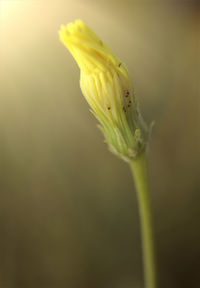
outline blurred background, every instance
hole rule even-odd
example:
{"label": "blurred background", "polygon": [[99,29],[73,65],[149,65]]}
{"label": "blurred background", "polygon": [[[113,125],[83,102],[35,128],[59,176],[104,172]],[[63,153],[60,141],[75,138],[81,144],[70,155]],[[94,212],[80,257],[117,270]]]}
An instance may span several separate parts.
{"label": "blurred background", "polygon": [[118,159],[108,151],[101,132],[97,128],[97,122],[89,111],[89,107],[82,95],[79,86],[79,69],[70,54],[60,42],[58,36],[59,27],[78,18],[83,19],[126,64],[131,75],[143,115],[147,122],[156,121],[151,140],[149,152],[149,170],[156,245],[156,254],[159,283],[161,288],[200,288],[200,207],[200,89],[199,84],[200,62],[200,6],[197,1],[162,1],[106,0],[100,1],[84,0],[47,0],[0,0],[0,288],[109,288],[144,288],[143,283],[139,220],[136,195],[128,165]]}

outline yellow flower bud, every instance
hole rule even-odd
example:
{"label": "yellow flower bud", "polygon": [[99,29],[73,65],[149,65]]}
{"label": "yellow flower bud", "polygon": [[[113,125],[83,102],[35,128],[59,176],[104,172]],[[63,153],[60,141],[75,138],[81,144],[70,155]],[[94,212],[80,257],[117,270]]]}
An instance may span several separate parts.
{"label": "yellow flower bud", "polygon": [[70,23],[66,26],[62,25],[59,33],[60,39],[69,50],[76,61],[81,71],[80,78],[80,84],[82,92],[87,101],[91,107],[93,113],[100,123],[99,127],[102,131],[109,146],[110,150],[127,161],[135,157],[146,148],[149,134],[149,130],[143,120],[139,111],[138,105],[135,99],[132,85],[127,70],[122,62],[110,50],[92,30],[84,23],[80,20],[76,20],[75,23]]}

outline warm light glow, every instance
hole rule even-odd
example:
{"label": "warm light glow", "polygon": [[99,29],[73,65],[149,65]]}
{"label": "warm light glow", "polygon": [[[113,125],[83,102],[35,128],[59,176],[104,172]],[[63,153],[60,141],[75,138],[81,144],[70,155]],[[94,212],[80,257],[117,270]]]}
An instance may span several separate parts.
{"label": "warm light glow", "polygon": [[11,1],[1,0],[0,3],[0,13],[1,21],[9,20],[11,16],[12,16],[20,11],[23,5],[20,5],[25,1]]}

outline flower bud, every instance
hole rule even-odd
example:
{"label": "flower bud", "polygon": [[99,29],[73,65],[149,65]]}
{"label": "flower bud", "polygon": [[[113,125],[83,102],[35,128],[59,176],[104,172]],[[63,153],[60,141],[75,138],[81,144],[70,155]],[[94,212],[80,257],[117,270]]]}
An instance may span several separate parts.
{"label": "flower bud", "polygon": [[84,23],[80,20],[76,20],[75,23],[70,23],[66,26],[62,25],[59,33],[60,39],[69,50],[76,61],[80,69],[80,85],[83,94],[90,106],[94,115],[100,123],[99,127],[103,133],[111,151],[127,161],[135,158],[138,154],[146,149],[149,136],[149,130],[142,117],[139,110],[138,104],[134,96],[133,88],[126,68],[119,58],[114,55],[110,50],[92,30]]}

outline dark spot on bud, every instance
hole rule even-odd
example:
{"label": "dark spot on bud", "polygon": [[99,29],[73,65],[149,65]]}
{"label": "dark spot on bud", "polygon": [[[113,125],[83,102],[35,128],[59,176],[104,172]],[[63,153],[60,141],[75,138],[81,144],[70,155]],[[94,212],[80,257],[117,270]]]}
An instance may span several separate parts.
{"label": "dark spot on bud", "polygon": [[118,67],[120,67],[122,64],[123,63],[119,63]]}
{"label": "dark spot on bud", "polygon": [[130,99],[129,101],[130,105],[132,103]]}
{"label": "dark spot on bud", "polygon": [[127,89],[125,92],[125,97],[128,97],[130,93]]}
{"label": "dark spot on bud", "polygon": [[123,111],[126,112],[126,110],[124,106],[123,107]]}
{"label": "dark spot on bud", "polygon": [[109,106],[106,108],[109,110],[111,110],[111,107]]}
{"label": "dark spot on bud", "polygon": [[128,104],[128,108],[129,107],[132,105]]}

